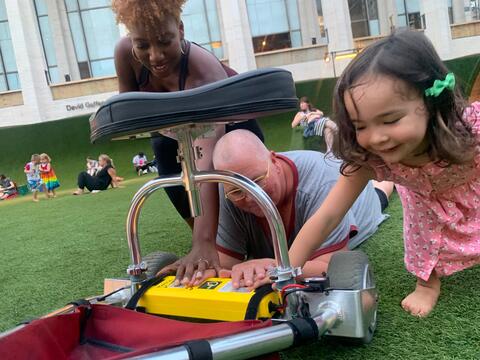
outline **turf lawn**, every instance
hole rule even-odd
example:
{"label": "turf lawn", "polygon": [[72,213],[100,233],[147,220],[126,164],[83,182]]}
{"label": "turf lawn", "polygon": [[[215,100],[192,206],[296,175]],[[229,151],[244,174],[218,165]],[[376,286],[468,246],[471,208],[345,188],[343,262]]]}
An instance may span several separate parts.
{"label": "turf lawn", "polygon": [[[11,327],[23,320],[38,316],[83,296],[101,293],[104,277],[124,276],[129,257],[125,238],[124,223],[130,199],[138,187],[151,176],[126,181],[124,188],[77,197],[71,196],[66,189],[55,199],[48,200],[41,197],[40,203],[33,203],[28,196],[0,203],[1,253],[0,273],[2,278],[0,282],[0,331]],[[355,346],[343,344],[331,339],[323,339],[317,343],[282,353],[285,359],[464,359],[480,359],[480,288],[478,284],[480,267],[462,272],[445,280],[439,304],[431,316],[425,319],[417,319],[405,313],[399,306],[402,297],[412,289],[415,279],[404,270],[403,262],[401,206],[395,195],[388,211],[392,216],[362,248],[367,252],[374,267],[379,291],[381,295],[377,333],[369,346]],[[147,202],[140,218],[140,234],[143,254],[159,249],[185,255],[189,248],[190,236],[186,225],[180,220],[162,192],[156,192]]]}

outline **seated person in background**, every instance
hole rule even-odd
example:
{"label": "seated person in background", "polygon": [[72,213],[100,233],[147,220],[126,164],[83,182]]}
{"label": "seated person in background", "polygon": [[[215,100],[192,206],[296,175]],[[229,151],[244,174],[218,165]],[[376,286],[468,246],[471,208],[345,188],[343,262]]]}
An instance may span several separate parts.
{"label": "seated person in background", "polygon": [[110,184],[114,188],[119,187],[119,183],[123,178],[118,177],[112,160],[107,154],[103,154],[99,156],[98,162],[101,168],[94,177],[92,176],[85,171],[79,174],[77,183],[79,188],[72,195],[80,195],[84,193],[84,189],[87,188],[92,193],[107,189]]}
{"label": "seated person in background", "polygon": [[[310,151],[294,151],[277,154],[268,150],[258,138],[248,131],[236,130],[225,135],[217,142],[213,157],[215,170],[230,170],[241,174],[255,181],[271,198],[276,205],[282,218],[286,232],[289,247],[303,225],[318,209],[339,177],[340,160],[326,158],[323,153]],[[275,264],[268,223],[262,211],[251,197],[240,190],[226,184],[220,191],[220,210],[217,243],[221,268],[232,269],[233,287],[245,286],[254,287],[260,285],[259,281],[266,280],[266,270]],[[317,276],[326,272],[330,258],[335,252],[353,249],[370,237],[387,217],[381,213],[388,204],[388,198],[393,190],[393,183],[385,182],[375,184],[371,182],[362,193],[339,225],[335,228],[327,239],[304,266],[303,271],[304,276]],[[258,259],[243,263],[250,259]],[[220,275],[228,276],[228,272]]]}
{"label": "seated person in background", "polygon": [[87,157],[86,160],[86,171],[89,175],[94,176],[98,173],[97,172],[100,168],[98,161],[89,157]]}
{"label": "seated person in background", "polygon": [[150,164],[149,164],[146,156],[143,152],[139,152],[138,154],[134,156],[132,162],[134,166],[135,170],[139,176],[148,173]]}
{"label": "seated person in background", "polygon": [[333,141],[333,134],[336,129],[335,123],[327,117],[324,116],[323,112],[313,107],[308,98],[305,96],[300,98],[299,105],[299,110],[292,121],[291,126],[293,128],[300,126],[305,128],[304,133],[304,137],[315,136],[324,136],[327,149],[330,149]]}
{"label": "seated person in background", "polygon": [[13,181],[12,181],[3,174],[1,174],[0,177],[0,200],[4,200],[16,194],[17,190],[15,185]]}

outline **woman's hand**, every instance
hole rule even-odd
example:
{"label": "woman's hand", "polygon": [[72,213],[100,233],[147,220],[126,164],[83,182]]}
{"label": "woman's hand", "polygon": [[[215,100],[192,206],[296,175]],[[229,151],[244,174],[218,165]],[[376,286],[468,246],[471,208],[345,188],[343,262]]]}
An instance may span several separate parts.
{"label": "woman's hand", "polygon": [[192,250],[186,256],[167,266],[160,270],[156,275],[161,275],[172,272],[176,272],[176,278],[174,283],[175,287],[181,284],[188,287],[199,285],[202,282],[207,278],[219,274],[220,269],[219,258],[214,243],[211,244],[207,242],[202,245],[204,246],[193,246]]}

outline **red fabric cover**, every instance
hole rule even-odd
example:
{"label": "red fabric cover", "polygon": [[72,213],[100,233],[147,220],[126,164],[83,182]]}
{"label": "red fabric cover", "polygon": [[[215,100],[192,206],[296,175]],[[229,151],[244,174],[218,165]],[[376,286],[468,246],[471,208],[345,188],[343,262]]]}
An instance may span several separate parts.
{"label": "red fabric cover", "polygon": [[88,318],[85,330],[85,337],[132,349],[132,352],[122,353],[111,351],[101,347],[79,344],[81,320],[85,312],[84,307],[72,314],[62,315],[36,320],[25,327],[7,336],[0,339],[0,359],[4,360],[15,359],[62,359],[77,360],[100,359],[119,359],[175,346],[190,340],[207,339],[229,335],[245,331],[271,326],[271,321],[250,321],[207,323],[191,323],[163,318],[105,305],[92,305],[92,315]]}

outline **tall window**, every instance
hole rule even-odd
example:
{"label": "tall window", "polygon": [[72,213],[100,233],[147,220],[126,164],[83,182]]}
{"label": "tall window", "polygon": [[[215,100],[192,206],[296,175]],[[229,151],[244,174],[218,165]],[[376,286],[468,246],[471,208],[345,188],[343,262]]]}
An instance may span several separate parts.
{"label": "tall window", "polygon": [[47,76],[50,83],[58,83],[62,81],[59,74],[56,57],[54,41],[50,27],[48,16],[47,8],[44,0],[34,0],[35,8],[44,52],[47,69]]}
{"label": "tall window", "polygon": [[324,24],[323,10],[322,7],[321,0],[316,0],[317,17],[318,23],[320,30],[320,34],[322,38],[326,38],[326,32]]}
{"label": "tall window", "polygon": [[20,84],[12,42],[4,0],[0,0],[0,91],[16,90],[20,88]]}
{"label": "tall window", "polygon": [[419,0],[396,0],[397,18],[397,27],[409,27],[412,29],[423,29],[422,21],[422,17],[421,17]]}
{"label": "tall window", "polygon": [[351,23],[352,33],[354,38],[362,37],[379,35],[380,33],[378,15],[377,0],[348,0]]}
{"label": "tall window", "polygon": [[251,31],[254,50],[255,53],[301,46],[302,44],[299,19],[297,4],[297,0],[247,0],[247,7]]}
{"label": "tall window", "polygon": [[479,21],[480,19],[480,0],[472,0],[470,1],[470,5],[466,10],[471,13],[470,14],[469,19],[470,17],[471,21]]}
{"label": "tall window", "polygon": [[218,59],[223,58],[223,49],[221,39],[221,35],[216,4],[216,0],[189,0],[185,5],[182,14],[182,20],[184,24],[186,36],[189,39],[197,43],[203,47],[213,52]]}
{"label": "tall window", "polygon": [[112,0],[65,0],[71,33],[74,45],[81,79],[102,76],[115,75],[115,70],[113,56],[115,44],[120,36],[110,4]]}

